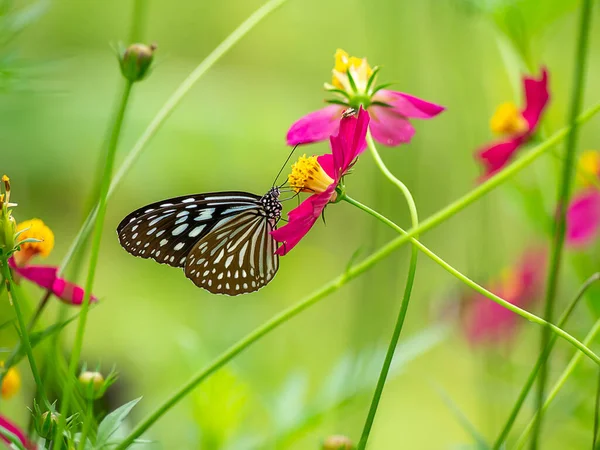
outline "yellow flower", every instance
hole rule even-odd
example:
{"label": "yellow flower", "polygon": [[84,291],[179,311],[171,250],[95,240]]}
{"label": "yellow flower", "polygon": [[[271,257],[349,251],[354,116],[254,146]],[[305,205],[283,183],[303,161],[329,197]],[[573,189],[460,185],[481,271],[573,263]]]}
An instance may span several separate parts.
{"label": "yellow flower", "polygon": [[[6,373],[2,382],[1,391],[1,397],[4,399],[9,399],[19,392],[21,384],[21,380],[20,375],[16,368],[11,367]],[[3,362],[0,362],[0,367],[4,366]]]}
{"label": "yellow flower", "polygon": [[40,255],[44,257],[48,256],[54,245],[54,235],[51,229],[45,225],[43,221],[39,219],[32,219],[20,223],[17,228],[17,232],[21,232],[18,237],[17,242],[32,238],[41,242],[27,242],[20,245],[20,250],[14,254],[15,262],[20,266],[26,264],[33,256]]}
{"label": "yellow flower", "polygon": [[[343,50],[337,49],[335,56],[335,64],[332,73],[332,85],[337,88],[345,91],[351,94],[367,94],[365,92],[369,79],[373,73],[372,69],[369,65],[366,58],[351,57]],[[348,72],[350,74],[358,92],[354,92],[351,82],[349,81]]]}
{"label": "yellow flower", "polygon": [[579,183],[586,186],[594,184],[593,181],[597,179],[600,175],[600,152],[593,150],[587,150],[581,153],[578,163],[577,178]]}
{"label": "yellow flower", "polygon": [[528,124],[514,103],[510,102],[500,104],[490,121],[490,127],[494,133],[511,135],[523,133],[528,130]]}
{"label": "yellow flower", "polygon": [[334,181],[325,171],[321,166],[315,156],[307,157],[303,154],[292,167],[292,171],[288,178],[290,186],[297,192],[320,193],[325,191]]}

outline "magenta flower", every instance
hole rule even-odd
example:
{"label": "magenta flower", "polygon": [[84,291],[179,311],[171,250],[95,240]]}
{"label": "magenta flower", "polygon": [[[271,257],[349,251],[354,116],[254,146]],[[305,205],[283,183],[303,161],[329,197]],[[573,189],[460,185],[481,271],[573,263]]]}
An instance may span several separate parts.
{"label": "magenta flower", "polygon": [[[6,418],[0,414],[0,428],[7,431],[11,433],[19,440],[23,447],[29,450],[34,450],[37,448],[36,444],[28,439],[23,431],[15,424],[10,421]],[[0,433],[0,440],[4,442],[12,449],[11,440],[7,437]]]}
{"label": "magenta flower", "polygon": [[366,135],[370,119],[369,115],[361,106],[357,116],[344,117],[340,120],[339,131],[337,135],[330,137],[332,153],[320,156],[302,157],[293,165],[292,172],[289,177],[289,184],[297,192],[309,192],[313,194],[288,214],[289,223],[271,233],[275,240],[283,244],[275,251],[279,255],[286,255],[307,234],[321,214],[328,203],[335,202],[337,195],[336,189],[342,178],[348,171],[358,156],[366,147]]}
{"label": "magenta flower", "polygon": [[[58,298],[65,303],[73,305],[82,305],[85,289],[58,276],[58,267],[28,264],[32,257],[39,255],[46,256],[51,252],[54,245],[54,236],[51,230],[39,219],[32,219],[19,224],[17,228],[19,235],[18,241],[33,239],[37,241],[26,242],[20,245],[20,249],[9,260],[9,264],[17,280],[24,279],[30,281],[44,289],[50,291]],[[94,302],[98,299],[92,295],[90,301]]]}
{"label": "magenta flower", "polygon": [[[510,340],[514,335],[519,320],[519,316],[489,299],[481,294],[477,293],[472,298],[468,299],[463,311],[463,325],[465,333],[469,342],[474,345],[489,343],[498,343]],[[544,277],[545,253],[541,250],[528,250],[514,268],[508,269],[500,280],[492,284],[490,290],[500,297],[521,308],[526,308],[539,299],[542,293]]]}
{"label": "magenta flower", "polygon": [[328,101],[331,105],[302,117],[292,125],[287,134],[287,144],[292,146],[325,140],[338,132],[343,111],[350,107],[358,110],[361,105],[369,112],[371,119],[370,129],[374,139],[384,145],[396,146],[410,141],[415,131],[409,120],[410,118],[421,119],[431,119],[443,111],[444,107],[401,92],[386,90],[383,85],[375,86],[379,67],[371,68],[368,64],[366,58],[351,57],[342,50],[338,49],[335,56],[335,66],[332,72],[332,84],[325,84],[326,89],[338,98]]}
{"label": "magenta flower", "polygon": [[482,178],[487,178],[499,171],[506,165],[517,150],[528,141],[537,129],[541,116],[549,102],[548,79],[548,71],[542,67],[539,80],[528,76],[523,77],[523,82],[525,101],[525,108],[521,111],[511,102],[500,105],[489,123],[493,132],[505,136],[503,140],[492,143],[477,151],[476,156],[483,165],[484,171]]}

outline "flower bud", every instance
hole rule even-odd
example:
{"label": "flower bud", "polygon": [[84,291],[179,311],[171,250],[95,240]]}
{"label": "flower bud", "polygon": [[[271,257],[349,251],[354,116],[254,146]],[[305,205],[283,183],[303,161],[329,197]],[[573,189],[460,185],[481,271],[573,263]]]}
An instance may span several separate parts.
{"label": "flower bud", "polygon": [[1,179],[4,194],[0,194],[0,249],[5,253],[12,251],[15,245],[16,222],[12,216],[12,211],[8,208],[15,205],[10,203],[10,193],[11,191],[9,178],[4,174]]}
{"label": "flower bud", "polygon": [[46,439],[50,439],[54,436],[56,425],[58,424],[60,415],[57,412],[51,411],[44,412],[36,423],[36,431],[39,436]]}
{"label": "flower bud", "polygon": [[323,443],[322,450],[351,450],[355,448],[352,442],[348,437],[341,435],[332,435],[325,439]]}
{"label": "flower bud", "polygon": [[147,75],[153,60],[153,54],[157,47],[156,44],[147,45],[139,43],[131,45],[120,52],[119,60],[122,73],[125,78],[132,82],[140,81]]}
{"label": "flower bud", "polygon": [[85,398],[89,400],[94,400],[100,398],[104,393],[106,389],[105,379],[101,373],[93,371],[83,371],[79,377],[79,381],[83,391]]}

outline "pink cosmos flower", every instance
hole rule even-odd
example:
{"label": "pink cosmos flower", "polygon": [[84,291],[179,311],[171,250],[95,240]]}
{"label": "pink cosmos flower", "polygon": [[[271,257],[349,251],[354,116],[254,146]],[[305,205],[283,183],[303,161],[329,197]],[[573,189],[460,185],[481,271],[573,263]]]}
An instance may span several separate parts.
{"label": "pink cosmos flower", "polygon": [[537,129],[541,116],[549,102],[548,79],[548,71],[542,67],[539,79],[527,76],[523,76],[523,82],[525,101],[525,107],[520,112],[516,106],[510,102],[500,105],[489,123],[491,128],[495,133],[505,136],[502,140],[494,142],[477,151],[476,156],[483,165],[484,170],[483,179],[488,178],[503,168],[509,161],[515,152],[530,139]]}
{"label": "pink cosmos flower", "polygon": [[302,157],[292,166],[292,172],[289,177],[289,184],[297,192],[309,192],[313,194],[306,199],[296,208],[288,213],[289,223],[271,233],[275,240],[283,244],[277,249],[276,253],[283,256],[289,252],[308,232],[322,213],[327,204],[336,200],[337,194],[336,189],[342,178],[348,171],[358,156],[366,147],[366,135],[370,120],[369,115],[361,106],[357,116],[344,117],[340,120],[339,131],[337,135],[330,137],[332,153],[320,156]]}
{"label": "pink cosmos flower", "polygon": [[371,119],[370,129],[374,139],[384,145],[396,146],[410,141],[415,131],[409,120],[410,118],[421,119],[431,119],[446,109],[441,106],[404,93],[385,89],[383,85],[375,86],[379,67],[371,68],[365,58],[350,57],[344,50],[338,49],[335,56],[335,66],[332,72],[332,84],[325,83],[326,89],[337,97],[328,101],[331,105],[302,117],[292,125],[287,134],[287,144],[291,146],[325,140],[338,132],[343,111],[350,107],[358,110],[361,105],[369,112]]}
{"label": "pink cosmos flower", "polygon": [[[6,418],[0,414],[0,428],[1,428],[13,434],[19,440],[23,447],[29,450],[34,450],[37,448],[36,444],[28,439],[23,431],[15,424],[10,421]],[[0,434],[0,440],[6,443],[9,448],[12,448],[10,439],[2,434]]]}
{"label": "pink cosmos flower", "polygon": [[[19,235],[18,241],[23,241],[27,239],[33,239],[37,241],[27,242],[20,245],[20,250],[15,252],[9,260],[9,264],[17,280],[22,278],[32,282],[44,289],[50,291],[58,298],[65,303],[73,305],[82,305],[84,297],[84,289],[58,276],[58,267],[29,264],[30,259],[37,255],[46,257],[51,251],[54,245],[54,236],[51,230],[39,219],[32,219],[19,224],[17,228]],[[92,295],[90,301],[95,301],[98,299]]]}
{"label": "pink cosmos flower", "polygon": [[[579,159],[577,177],[577,182],[584,186],[579,192],[575,194],[568,208],[567,215],[566,244],[573,248],[580,249],[589,246],[597,236],[600,226],[600,193],[597,186],[594,186],[600,178],[600,152],[591,150],[583,152]],[[591,182],[596,179],[596,183]]]}
{"label": "pink cosmos flower", "polygon": [[[512,312],[478,293],[468,300],[463,311],[463,327],[468,341],[474,345],[505,342],[513,337],[520,318]],[[526,308],[540,298],[543,288],[545,260],[546,262],[545,252],[540,249],[526,251],[516,266],[506,271],[501,279],[492,284],[490,290],[500,297],[521,308]]]}

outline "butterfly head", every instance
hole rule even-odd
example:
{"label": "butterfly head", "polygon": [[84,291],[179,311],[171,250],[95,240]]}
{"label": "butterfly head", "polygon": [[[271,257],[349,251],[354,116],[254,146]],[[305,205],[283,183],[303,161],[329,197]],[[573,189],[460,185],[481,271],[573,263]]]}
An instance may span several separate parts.
{"label": "butterfly head", "polygon": [[267,214],[270,219],[278,220],[280,218],[282,210],[282,205],[279,199],[280,195],[280,191],[278,187],[272,187],[261,199],[261,201]]}

